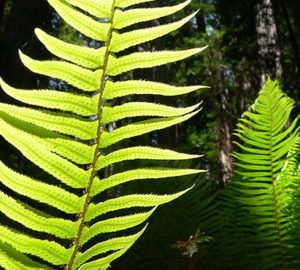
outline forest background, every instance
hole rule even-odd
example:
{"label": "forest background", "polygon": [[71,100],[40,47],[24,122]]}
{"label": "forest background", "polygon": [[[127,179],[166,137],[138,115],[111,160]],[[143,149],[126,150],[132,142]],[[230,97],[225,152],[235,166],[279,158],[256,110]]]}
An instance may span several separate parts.
{"label": "forest background", "polygon": [[[209,170],[206,176],[191,177],[187,179],[173,179],[163,184],[143,182],[143,191],[161,193],[165,190],[178,191],[180,187],[188,187],[191,182],[198,183],[193,191],[168,205],[161,207],[151,219],[149,229],[133,248],[113,265],[112,270],[129,269],[157,269],[190,269],[210,269],[209,264],[204,263],[207,246],[212,240],[193,248],[192,252],[185,245],[187,240],[199,230],[202,237],[201,222],[201,202],[228,184],[228,179],[233,175],[234,161],[230,154],[234,150],[232,133],[238,119],[255,99],[268,74],[273,79],[278,79],[283,90],[296,101],[295,115],[299,114],[300,80],[299,72],[300,68],[299,46],[300,42],[300,15],[300,1],[290,0],[194,0],[185,10],[172,16],[172,22],[199,9],[197,16],[180,29],[167,36],[139,46],[139,50],[149,50],[180,49],[210,45],[203,53],[184,61],[148,70],[139,70],[126,74],[127,78],[133,77],[169,83],[175,85],[191,85],[200,84],[212,87],[177,98],[155,97],[154,102],[166,104],[176,104],[183,107],[194,104],[203,100],[203,111],[187,122],[162,131],[157,131],[131,142],[126,140],[126,145],[154,145],[164,148],[168,148],[188,153],[205,154],[205,156],[189,165]],[[37,59],[44,59],[50,56],[34,36],[34,28],[39,27],[64,39],[82,45],[86,44],[97,47],[96,43],[80,35],[67,26],[49,6],[46,1],[28,0],[0,0],[0,75],[7,83],[20,88],[36,88],[47,87],[67,90],[67,85],[60,81],[33,74],[21,64],[18,54],[19,49]],[[12,167],[25,174],[30,171],[32,175],[39,174],[38,170],[1,138],[0,143],[0,158]],[[178,0],[161,0],[152,2],[151,6],[165,6],[179,4]],[[108,196],[114,197],[127,192],[123,187],[109,191]],[[0,91],[0,100],[11,103],[16,102]],[[114,171],[123,169],[110,166],[104,174],[110,175]],[[153,26],[169,22],[169,18],[154,21]],[[210,194],[203,194],[202,187],[207,182],[209,186]],[[126,189],[139,190],[140,186],[133,184]],[[115,130],[117,123],[111,123],[108,129]]]}

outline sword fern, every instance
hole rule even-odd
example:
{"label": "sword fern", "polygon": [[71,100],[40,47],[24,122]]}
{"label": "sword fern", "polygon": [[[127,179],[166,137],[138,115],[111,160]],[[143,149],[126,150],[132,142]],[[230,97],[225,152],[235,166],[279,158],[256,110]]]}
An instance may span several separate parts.
{"label": "sword fern", "polygon": [[[178,108],[146,102],[129,102],[119,106],[112,107],[108,105],[109,100],[133,94],[150,94],[170,96],[185,94],[204,86],[176,87],[160,83],[139,80],[115,81],[114,77],[122,73],[139,68],[148,68],[180,60],[200,52],[205,48],[197,48],[181,51],[136,52],[121,57],[115,56],[120,52],[131,47],[157,38],[177,29],[192,18],[193,14],[177,22],[150,28],[130,31],[124,31],[125,27],[144,21],[155,19],[172,14],[180,10],[189,4],[190,0],[176,6],[160,8],[128,8],[134,5],[152,0],[47,0],[67,23],[87,37],[103,42],[103,46],[97,49],[70,44],[51,36],[40,29],[35,30],[36,35],[49,51],[65,61],[37,61],[19,51],[23,64],[33,72],[63,80],[81,91],[63,92],[52,90],[33,90],[17,89],[0,80],[1,87],[9,96],[36,108],[18,106],[0,103],[0,135],[15,147],[29,160],[57,179],[55,186],[14,171],[0,161],[0,180],[4,186],[22,197],[48,205],[59,210],[63,216],[52,216],[26,204],[20,199],[0,191],[0,211],[10,219],[30,229],[28,234],[0,224],[0,265],[6,269],[55,269],[60,266],[66,269],[107,269],[113,261],[129,249],[144,231],[146,226],[133,234],[121,232],[117,237],[95,243],[94,238],[101,234],[119,232],[142,224],[153,212],[158,205],[169,202],[183,194],[186,190],[173,194],[164,195],[148,194],[132,194],[95,203],[92,199],[102,192],[114,186],[135,180],[163,178],[187,175],[197,173],[202,170],[165,168],[139,168],[115,174],[107,178],[99,179],[99,171],[114,163],[133,159],[178,160],[191,159],[199,156],[146,146],[130,147],[107,153],[108,147],[120,141],[177,124],[187,120],[197,113],[199,104],[186,108]],[[105,124],[126,118],[142,116],[156,117],[122,126],[110,133],[105,128]],[[129,215],[120,211],[113,217],[107,218],[107,213],[136,207],[147,207],[146,212],[139,212]],[[39,238],[37,232],[41,232],[43,237]]]}
{"label": "sword fern", "polygon": [[[233,154],[236,160],[235,176],[231,179],[231,183],[221,193],[220,200],[213,206],[217,208],[216,214],[210,217],[204,230],[216,240],[212,256],[219,259],[214,261],[216,269],[299,269],[299,226],[300,222],[299,209],[299,126],[298,122],[299,116],[289,125],[287,123],[294,105],[294,101],[281,91],[277,83],[268,79],[255,102],[239,121],[235,134],[240,138],[240,142],[234,142],[241,150]],[[208,229],[212,222],[216,224],[214,228]]]}
{"label": "sword fern", "polygon": [[245,262],[257,269],[297,269],[297,256],[292,256],[291,251],[299,240],[299,234],[291,234],[290,226],[294,223],[299,221],[299,213],[290,211],[291,216],[287,214],[289,205],[294,199],[293,193],[300,187],[295,178],[282,172],[289,150],[293,147],[299,133],[298,117],[286,128],[292,110],[295,102],[280,90],[277,83],[269,79],[259,94],[258,98],[252,108],[244,114],[247,118],[242,118],[236,134],[246,144],[235,143],[242,149],[242,153],[233,154],[238,159],[236,172],[242,179],[234,182],[232,188],[237,194],[236,198],[246,215],[240,217],[241,232],[247,228],[250,235],[250,229],[254,232],[253,236],[244,237],[243,248],[247,253]]}

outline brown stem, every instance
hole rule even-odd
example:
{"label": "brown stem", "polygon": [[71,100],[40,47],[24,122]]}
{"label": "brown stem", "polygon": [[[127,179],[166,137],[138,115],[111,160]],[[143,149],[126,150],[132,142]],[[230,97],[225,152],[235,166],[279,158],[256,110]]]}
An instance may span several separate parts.
{"label": "brown stem", "polygon": [[99,90],[100,94],[98,104],[98,111],[97,116],[98,122],[96,142],[96,146],[92,163],[91,164],[91,169],[92,167],[91,173],[86,190],[86,197],[81,215],[81,222],[78,230],[77,235],[74,241],[74,245],[75,247],[73,252],[68,263],[65,268],[67,270],[71,270],[75,260],[75,258],[81,247],[79,243],[82,235],[83,230],[85,227],[85,223],[86,215],[91,198],[90,194],[93,181],[97,173],[95,167],[97,159],[99,152],[100,141],[102,132],[102,127],[101,123],[102,115],[103,95],[105,86],[105,80],[108,63],[108,60],[110,52],[109,47],[110,47],[111,39],[113,28],[113,19],[115,11],[115,0],[113,0],[110,17],[109,20],[111,24],[105,43],[106,47],[106,51],[104,57],[103,67],[103,71],[100,83]]}

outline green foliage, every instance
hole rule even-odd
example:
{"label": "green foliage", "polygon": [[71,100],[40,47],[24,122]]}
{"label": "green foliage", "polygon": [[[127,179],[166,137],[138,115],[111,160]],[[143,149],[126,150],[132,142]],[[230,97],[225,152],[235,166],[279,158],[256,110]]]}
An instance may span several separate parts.
{"label": "green foliage", "polygon": [[254,104],[244,115],[240,120],[235,134],[240,138],[241,142],[235,142],[242,151],[233,154],[237,160],[236,165],[235,176],[231,179],[231,183],[221,194],[217,210],[218,214],[214,221],[217,227],[207,232],[216,239],[215,252],[218,259],[214,267],[218,270],[221,264],[224,269],[299,269],[299,232],[299,205],[299,126],[297,127],[299,116],[287,127],[287,123],[295,102],[284,94],[279,88],[277,83],[268,79]]}
{"label": "green foliage", "polygon": [[[167,96],[181,95],[204,87],[203,86],[183,87],[175,87],[149,81],[115,81],[114,76],[139,68],[149,68],[180,60],[200,52],[205,48],[200,48],[178,51],[137,52],[118,57],[117,53],[131,47],[157,38],[177,29],[192,18],[193,14],[177,22],[156,27],[122,32],[115,31],[133,24],[154,19],[171,14],[185,7],[190,1],[170,8],[140,9],[123,9],[148,0],[108,0],[104,1],[60,0],[47,0],[50,4],[68,24],[87,37],[104,42],[103,46],[97,49],[70,44],[49,35],[40,29],[36,29],[35,33],[48,50],[56,56],[65,60],[45,61],[34,60],[20,51],[20,57],[24,65],[35,73],[63,80],[78,90],[71,92],[62,92],[55,90],[31,90],[17,89],[0,80],[0,85],[7,94],[16,99],[33,106],[29,107],[16,106],[0,103],[0,135],[20,151],[26,158],[52,176],[53,180],[49,183],[19,173],[8,168],[4,163],[0,161],[0,179],[8,193],[0,192],[0,210],[8,219],[10,223],[17,224],[14,229],[1,222],[0,235],[0,265],[8,270],[23,269],[51,269],[63,266],[67,269],[107,269],[113,261],[129,249],[145,230],[146,225],[138,230],[132,228],[141,224],[151,215],[158,205],[169,202],[187,192],[191,188],[172,194],[159,195],[153,194],[131,194],[101,201],[104,191],[134,180],[153,179],[188,175],[201,172],[199,169],[178,169],[162,167],[145,167],[126,170],[100,180],[101,171],[112,164],[134,159],[159,160],[182,160],[196,158],[200,156],[179,153],[169,150],[143,146],[120,149],[112,152],[109,147],[123,140],[178,124],[191,118],[197,111],[199,104],[183,109],[146,102],[129,102],[119,106],[110,107],[109,100],[133,94],[155,94]],[[132,117],[144,117],[146,116],[159,117],[130,123],[110,132],[106,128],[106,124]],[[43,204],[60,211],[48,212],[40,209]],[[141,207],[146,207],[147,211],[139,212]],[[91,16],[102,17],[98,21]],[[130,228],[128,232],[119,232]],[[128,213],[131,207],[134,211]]]}
{"label": "green foliage", "polygon": [[[189,269],[195,262],[201,258],[205,258],[206,244],[210,245],[212,241],[207,242],[205,237],[205,243],[198,241],[202,239],[204,231],[200,230],[199,238],[194,235],[199,228],[199,225],[204,215],[212,210],[209,206],[212,200],[214,200],[215,196],[209,196],[210,192],[211,182],[205,180],[205,175],[201,174],[199,175],[193,175],[185,176],[184,181],[179,181],[175,178],[169,180],[168,185],[162,182],[157,182],[154,187],[150,181],[143,182],[139,185],[131,184],[129,191],[123,188],[123,192],[138,193],[143,190],[148,189],[155,193],[177,192],[175,190],[182,190],[191,185],[195,185],[192,190],[182,196],[172,203],[159,208],[152,217],[147,231],[129,251],[127,255],[121,258],[113,267],[113,269],[138,269],[142,270],[151,269],[178,270]],[[184,168],[193,166],[192,160],[176,161],[176,167]]]}

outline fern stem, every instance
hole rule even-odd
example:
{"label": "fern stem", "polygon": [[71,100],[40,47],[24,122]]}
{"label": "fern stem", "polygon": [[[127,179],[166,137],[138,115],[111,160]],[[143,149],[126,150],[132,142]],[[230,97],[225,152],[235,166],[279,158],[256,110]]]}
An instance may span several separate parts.
{"label": "fern stem", "polygon": [[273,152],[272,154],[273,148],[273,142],[272,138],[273,134],[273,120],[272,101],[272,96],[271,94],[270,101],[270,162],[271,164],[270,165],[272,185],[272,191],[273,199],[274,213],[276,224],[277,233],[279,242],[281,257],[283,265],[283,269],[285,270],[287,269],[286,267],[285,254],[283,248],[283,244],[280,229],[278,214],[277,203],[275,185],[274,173],[273,168]]}
{"label": "fern stem", "polygon": [[113,28],[113,21],[115,10],[115,0],[113,0],[112,3],[110,16],[109,20],[111,23],[108,33],[107,38],[105,42],[106,48],[103,65],[103,71],[100,83],[99,90],[100,94],[98,102],[98,109],[97,118],[98,122],[96,142],[96,146],[93,158],[91,165],[92,170],[91,173],[86,190],[86,198],[83,206],[83,210],[81,214],[81,222],[79,226],[76,238],[75,238],[73,246],[75,246],[74,250],[72,254],[68,263],[65,268],[67,270],[71,270],[75,260],[76,256],[79,251],[81,247],[79,244],[83,231],[85,227],[85,223],[86,215],[91,198],[90,194],[92,185],[93,185],[93,181],[97,173],[95,169],[97,159],[99,152],[100,141],[102,132],[102,127],[101,123],[103,108],[102,110],[103,101],[103,97],[105,85],[105,80],[108,63],[110,52],[110,46]]}

